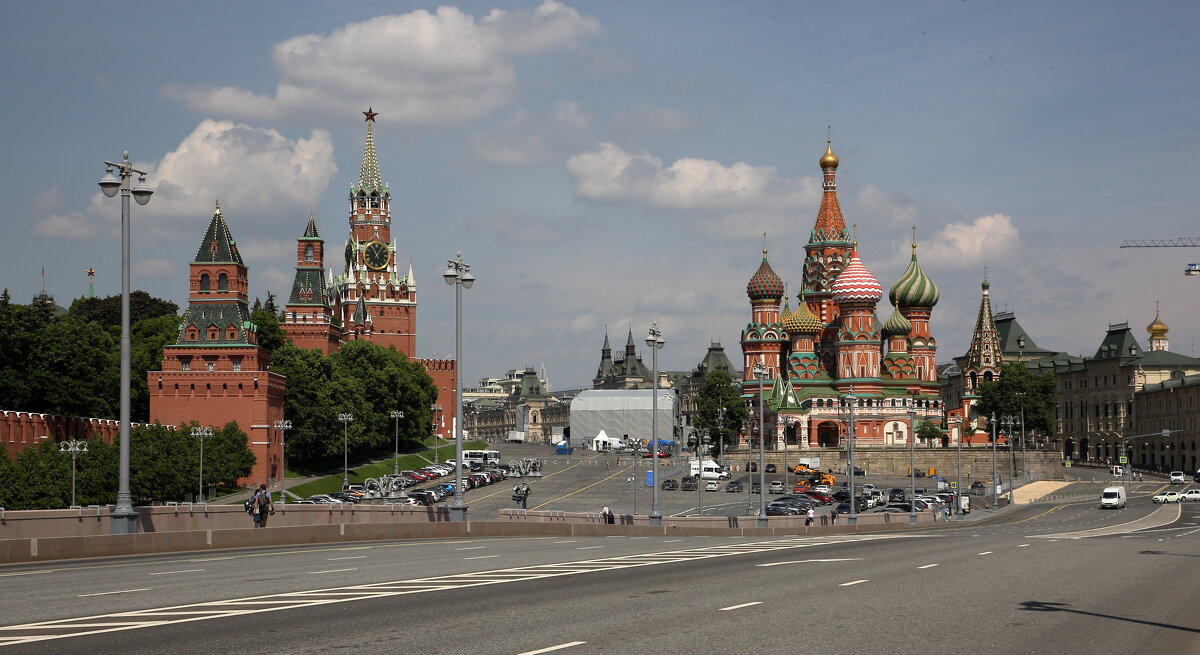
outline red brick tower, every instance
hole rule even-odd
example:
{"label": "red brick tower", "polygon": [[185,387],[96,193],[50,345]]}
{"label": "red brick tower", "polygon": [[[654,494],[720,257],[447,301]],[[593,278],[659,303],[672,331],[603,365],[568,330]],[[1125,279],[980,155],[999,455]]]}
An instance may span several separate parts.
{"label": "red brick tower", "polygon": [[340,313],[341,325],[345,328],[343,340],[361,338],[385,346],[391,345],[411,358],[415,355],[416,335],[416,289],[410,263],[406,273],[401,274],[396,257],[396,244],[391,234],[390,191],[381,179],[373,137],[373,126],[377,113],[369,109],[366,113],[367,130],[359,180],[350,190],[349,234],[345,248],[345,272],[333,279],[333,294]]}
{"label": "red brick tower", "polygon": [[234,420],[247,435],[256,462],[249,477],[238,481],[243,484],[271,483],[282,475],[279,436],[270,426],[283,416],[284,377],[268,371],[270,353],[259,346],[248,306],[248,273],[218,204],[194,260],[190,264],[188,308],[184,315],[177,344],[164,347],[163,370],[147,372],[150,400],[150,420],[173,426],[196,421],[202,425],[219,427]]}
{"label": "red brick tower", "polygon": [[314,216],[310,215],[307,226],[297,245],[296,271],[293,286],[287,302],[281,327],[296,346],[305,349],[317,349],[327,355],[339,349],[342,336],[342,329],[337,311],[331,307],[324,269],[324,241],[319,235]]}

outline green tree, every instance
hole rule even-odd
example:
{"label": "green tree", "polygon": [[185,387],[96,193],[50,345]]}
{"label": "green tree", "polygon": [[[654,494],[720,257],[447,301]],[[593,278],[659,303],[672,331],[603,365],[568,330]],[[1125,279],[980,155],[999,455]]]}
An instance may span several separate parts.
{"label": "green tree", "polygon": [[37,445],[32,445],[21,452],[15,463],[13,479],[12,502],[10,509],[60,509],[69,506],[70,464],[69,457],[59,452],[57,444],[47,440]]}
{"label": "green tree", "polygon": [[144,422],[149,421],[149,407],[148,372],[161,370],[164,346],[177,343],[179,334],[180,318],[171,314],[140,320],[131,327],[131,416],[133,421]]}
{"label": "green tree", "polygon": [[17,488],[17,481],[15,463],[8,457],[6,446],[3,442],[0,442],[0,507],[4,507],[8,509],[15,509],[14,498],[14,493]]}
{"label": "green tree", "polygon": [[[219,429],[215,429],[212,436],[205,438],[204,449],[204,478],[206,487],[220,485],[231,486],[239,479],[249,475],[257,459],[247,444],[247,435],[236,423],[231,421]],[[194,423],[179,429],[190,436],[190,428],[199,424]],[[199,444],[196,443],[197,465],[196,470],[198,483],[198,454]]]}
{"label": "green tree", "polygon": [[[121,297],[119,294],[102,298],[79,298],[72,303],[69,313],[77,318],[87,321],[94,321],[107,328],[115,328],[119,331],[121,320]],[[130,293],[130,326],[142,320],[164,316],[178,316],[179,308],[175,303],[154,297],[144,291],[137,290]]]}
{"label": "green tree", "polygon": [[940,443],[944,436],[944,432],[936,423],[928,421],[919,421],[916,430],[916,436],[918,440],[932,447],[936,444]]}
{"label": "green tree", "polygon": [[748,410],[742,399],[740,386],[723,370],[713,370],[706,376],[704,384],[697,397],[697,414],[694,421],[696,427],[713,438],[714,453],[719,455],[736,436],[738,429],[748,417]]}
{"label": "green tree", "polygon": [[273,353],[289,340],[280,325],[278,316],[273,312],[261,308],[251,312],[251,320],[256,327],[257,344]]}
{"label": "green tree", "polygon": [[1032,376],[1025,364],[1016,362],[1003,365],[998,382],[983,382],[980,386],[980,412],[989,418],[994,412],[998,420],[1007,415],[1020,416],[1023,406],[1027,434],[1033,431],[1039,431],[1044,434],[1054,434],[1055,380],[1050,372]]}

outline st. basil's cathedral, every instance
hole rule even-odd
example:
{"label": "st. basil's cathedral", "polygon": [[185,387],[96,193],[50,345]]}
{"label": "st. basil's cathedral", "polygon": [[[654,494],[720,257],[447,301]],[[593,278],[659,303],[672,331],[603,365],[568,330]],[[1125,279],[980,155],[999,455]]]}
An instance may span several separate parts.
{"label": "st. basil's cathedral", "polygon": [[[805,252],[797,309],[791,312],[782,279],[771,267],[764,246],[762,262],[746,286],[753,316],[740,336],[744,360],[743,390],[754,416],[762,393],[767,436],[764,447],[776,450],[843,446],[850,432],[850,396],[855,406],[854,443],[866,446],[908,445],[913,428],[909,411],[915,409],[917,420],[942,425],[944,409],[939,393],[935,341],[930,330],[931,313],[939,298],[938,288],[924,273],[917,259],[915,238],[909,267],[887,293],[893,312],[882,323],[875,312],[884,288],[859,257],[856,240],[847,229],[837,195],[836,173],[840,162],[829,143],[819,163],[823,173],[823,195]],[[754,368],[760,365],[767,370],[762,380],[756,379]]]}

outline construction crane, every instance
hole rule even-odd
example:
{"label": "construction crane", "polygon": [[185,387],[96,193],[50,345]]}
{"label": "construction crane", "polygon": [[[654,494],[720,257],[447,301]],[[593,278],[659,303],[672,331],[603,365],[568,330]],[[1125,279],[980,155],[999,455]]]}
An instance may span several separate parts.
{"label": "construction crane", "polygon": [[[1180,238],[1164,240],[1126,240],[1121,243],[1120,248],[1166,247],[1200,247],[1200,237],[1180,237]],[[1189,276],[1200,275],[1200,263],[1190,263],[1186,264],[1184,273]]]}

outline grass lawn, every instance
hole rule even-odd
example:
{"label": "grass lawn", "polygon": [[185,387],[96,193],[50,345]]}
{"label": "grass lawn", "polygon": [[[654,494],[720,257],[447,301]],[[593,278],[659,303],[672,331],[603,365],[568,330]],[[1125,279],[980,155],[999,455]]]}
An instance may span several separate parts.
{"label": "grass lawn", "polygon": [[[342,489],[343,475],[339,473],[293,487],[288,487],[288,491],[302,497],[338,491]],[[362,484],[366,479],[379,477],[393,472],[394,458],[369,464],[349,471],[350,484]],[[434,448],[422,452],[399,456],[399,470],[419,469],[434,462]],[[438,446],[439,461],[454,458],[455,448],[453,444]],[[464,449],[486,449],[489,445],[485,442],[472,441],[464,443]]]}

